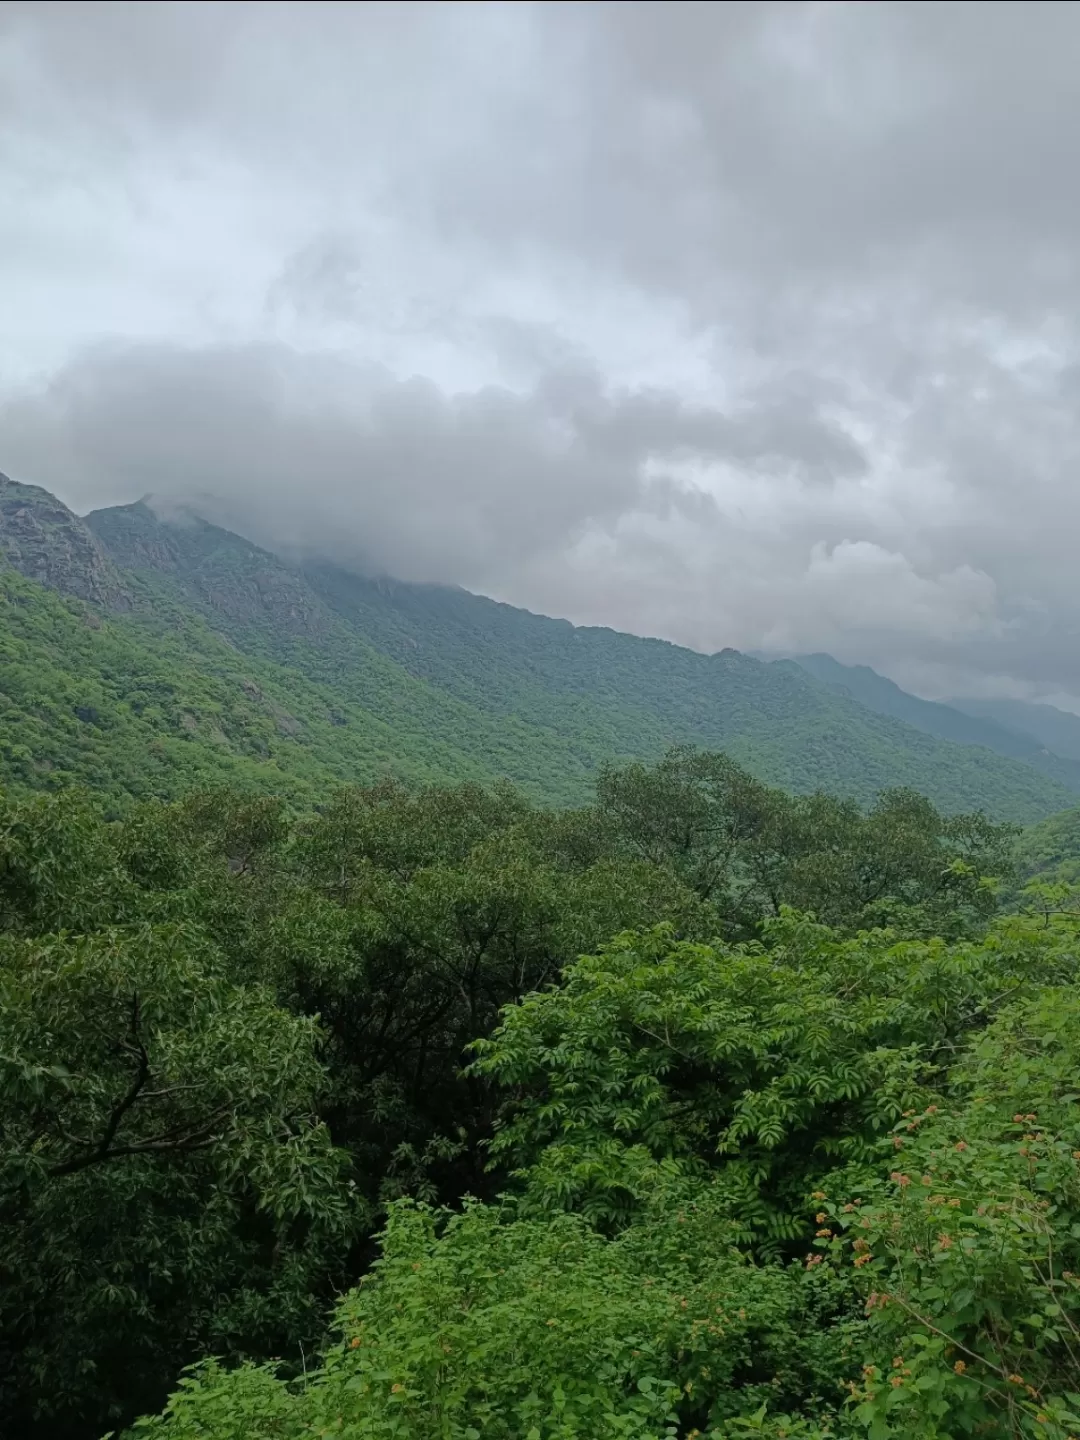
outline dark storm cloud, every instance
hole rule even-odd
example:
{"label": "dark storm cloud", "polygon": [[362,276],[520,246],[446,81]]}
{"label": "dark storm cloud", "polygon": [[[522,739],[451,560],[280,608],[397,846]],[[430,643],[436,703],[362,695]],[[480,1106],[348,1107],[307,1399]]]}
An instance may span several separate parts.
{"label": "dark storm cloud", "polygon": [[143,492],[214,496],[237,525],[347,552],[404,575],[482,585],[520,602],[715,647],[829,648],[919,682],[1080,693],[1080,603],[1071,538],[1080,522],[1080,192],[1072,182],[1080,150],[1080,7],[1074,4],[639,4],[0,5],[0,261],[12,342],[0,363],[0,464],[86,505]]}

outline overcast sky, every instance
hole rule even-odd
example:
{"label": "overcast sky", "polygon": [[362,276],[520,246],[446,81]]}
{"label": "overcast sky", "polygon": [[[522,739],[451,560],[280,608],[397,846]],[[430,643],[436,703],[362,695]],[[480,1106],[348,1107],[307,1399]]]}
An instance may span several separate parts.
{"label": "overcast sky", "polygon": [[408,578],[456,582],[546,612],[666,637],[704,649],[829,650],[843,660],[871,663],[925,694],[998,693],[1080,702],[1080,9],[1072,3],[758,4],[0,4],[0,471],[52,489],[79,511],[152,493],[194,503],[264,542],[321,552]]}

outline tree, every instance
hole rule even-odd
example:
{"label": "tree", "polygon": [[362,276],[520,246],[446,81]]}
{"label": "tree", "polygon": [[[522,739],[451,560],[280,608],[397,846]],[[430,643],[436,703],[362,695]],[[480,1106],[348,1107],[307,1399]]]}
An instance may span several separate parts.
{"label": "tree", "polygon": [[1010,874],[1014,827],[993,824],[981,815],[942,816],[926,798],[906,790],[887,791],[866,812],[853,802],[822,793],[793,797],[756,781],[726,756],[679,746],[652,768],[639,764],[606,768],[597,783],[598,810],[624,847],[654,865],[667,865],[717,910],[727,939],[755,937],[762,922],[788,906],[810,913],[830,925],[852,930],[890,924],[908,934],[978,934],[997,906],[991,881]]}
{"label": "tree", "polygon": [[329,1433],[371,1437],[407,1435],[418,1440],[504,1440],[615,1436],[646,1440],[718,1426],[767,1404],[798,1411],[806,1396],[838,1406],[859,1325],[842,1282],[803,1270],[752,1266],[734,1247],[729,1223],[706,1190],[688,1194],[672,1187],[657,1195],[641,1221],[613,1240],[603,1237],[576,1215],[529,1221],[495,1207],[472,1205],[451,1217],[403,1202],[392,1207],[379,1261],[365,1284],[343,1301],[336,1319],[337,1338],[318,1370],[299,1386],[282,1383],[269,1368],[228,1373],[213,1364],[194,1373],[172,1398],[167,1413],[137,1431],[148,1440],[261,1440]]}
{"label": "tree", "polygon": [[464,1073],[470,1041],[491,1031],[503,1007],[559,981],[564,967],[628,921],[665,918],[683,933],[706,934],[714,922],[709,910],[666,869],[623,858],[597,859],[592,827],[538,817],[511,791],[495,797],[466,789],[413,794],[388,787],[341,796],[329,813],[304,827],[298,849],[302,886],[259,929],[261,961],[275,977],[283,1002],[301,1013],[320,1015],[334,1087],[324,1110],[336,1140],[355,1153],[373,1201],[408,1188],[431,1199],[495,1193],[482,1151],[500,1097],[481,1075]]}
{"label": "tree", "polygon": [[1075,974],[1074,951],[1061,935],[1009,921],[980,944],[900,941],[886,931],[847,937],[786,912],[766,929],[766,945],[709,946],[676,940],[665,927],[625,935],[568,968],[559,988],[531,996],[505,1012],[499,1029],[475,1045],[477,1071],[500,1083],[510,1099],[492,1146],[494,1156],[517,1176],[531,1211],[577,1210],[603,1225],[618,1226],[637,1213],[648,1193],[664,1175],[718,1175],[746,1240],[768,1255],[806,1238],[805,1195],[835,1165],[871,1157],[878,1138],[911,1106],[926,1102],[959,1044],[986,1024],[1004,997]]}
{"label": "tree", "polygon": [[939,1102],[902,1117],[893,1137],[892,1162],[844,1202],[844,1176],[822,1203],[828,1222],[817,1243],[832,1265],[852,1268],[861,1284],[870,1321],[867,1367],[855,1394],[860,1419],[876,1433],[889,1436],[994,1435],[1065,1437],[1076,1432],[1080,1419],[1080,1130],[1074,1083],[1080,1061],[1080,1002],[1071,984],[1028,995],[1004,1012],[956,1064]]}
{"label": "tree", "polygon": [[[325,1080],[315,1020],[286,1013],[265,987],[237,984],[214,941],[193,922],[92,924],[102,911],[132,904],[105,827],[77,803],[66,799],[7,811],[0,875],[10,929],[0,936],[0,1428],[11,1434],[91,1435],[135,1410],[157,1404],[180,1366],[205,1349],[228,1353],[291,1353],[320,1334],[324,1275],[339,1265],[358,1217],[343,1156],[316,1115]],[[83,934],[51,929],[59,889],[66,886]],[[111,882],[100,891],[87,880],[95,873]]]}
{"label": "tree", "polygon": [[[977,816],[944,818],[918,796],[894,791],[868,811],[824,795],[789,797],[759,784],[724,757],[679,750],[659,765],[608,771],[594,807],[541,811],[511,788],[380,786],[339,792],[318,814],[295,817],[276,799],[215,790],[106,817],[83,795],[0,803],[0,1426],[42,1440],[91,1440],[105,1425],[157,1407],[184,1364],[210,1353],[151,1428],[171,1440],[304,1436],[349,1425],[357,1436],[540,1437],[764,1434],[811,1439],[894,1424],[858,1373],[891,1345],[932,1358],[899,1368],[902,1437],[936,1440],[919,1384],[949,1408],[954,1380],[932,1368],[934,1327],[1062,1404],[1050,1373],[1071,1374],[1069,1349],[1024,1272],[1068,1252],[1073,1215],[1069,1106],[1024,1146],[1054,1180],[1050,1190],[1025,1185],[1012,1132],[981,1132],[973,1106],[997,1087],[1035,1112],[1035,1055],[1051,1109],[1075,1059],[1067,1021],[1076,968],[1074,915],[1045,893],[1037,915],[991,915],[1008,833]],[[963,1116],[981,1172],[991,1208],[1008,1200],[998,1272],[985,1251],[981,1320],[935,1310],[934,1275],[943,1265],[895,1175],[905,1146],[957,1144],[937,1115]],[[874,1266],[912,1310],[899,1329],[865,1304]],[[1037,1312],[1052,1343],[1028,1357],[1024,1338],[992,1352],[991,1313],[1020,1333]],[[322,1339],[326,1302],[360,1280],[339,1309],[337,1339]],[[867,1262],[850,1227],[855,1212],[877,1228]],[[1050,986],[1054,1015],[1024,1009]],[[838,1409],[846,1379],[857,1399]]]}

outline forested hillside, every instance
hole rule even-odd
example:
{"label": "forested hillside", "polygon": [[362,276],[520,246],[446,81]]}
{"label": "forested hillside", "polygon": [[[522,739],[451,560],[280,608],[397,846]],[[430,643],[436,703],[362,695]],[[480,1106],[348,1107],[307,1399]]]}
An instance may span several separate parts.
{"label": "forested hillside", "polygon": [[84,780],[112,798],[179,795],[194,781],[226,780],[309,802],[329,784],[391,776],[418,779],[512,779],[536,799],[568,804],[586,800],[598,768],[608,759],[658,758],[671,744],[692,743],[726,750],[760,778],[797,792],[825,789],[867,802],[889,786],[911,785],[951,812],[981,808],[1001,819],[1031,821],[1071,804],[1070,780],[976,746],[946,743],[888,715],[879,714],[792,666],[766,665],[730,650],[708,656],[662,642],[547,619],[458,590],[375,581],[324,565],[295,566],[191,515],[164,522],[145,504],[95,512],[82,522],[46,492],[0,479],[0,548],[4,622],[0,638],[0,780],[17,787],[49,789]]}
{"label": "forested hillside", "polygon": [[1020,734],[1033,736],[1049,750],[1075,761],[1080,761],[1080,717],[1059,709],[1051,705],[1004,699],[983,699],[961,698],[951,702],[954,707],[979,718],[984,718]]}
{"label": "forested hillside", "polygon": [[538,807],[509,786],[344,789],[305,819],[276,799],[222,791],[136,805],[111,822],[90,795],[0,799],[0,1433],[40,1440],[92,1440],[111,1426],[162,1440],[299,1440],[332,1435],[443,1440],[789,1437],[1071,1435],[1079,1376],[1072,1339],[1080,1319],[1080,1133],[1071,1091],[1080,1056],[1074,923],[1071,914],[997,915],[993,876],[1007,876],[1013,833],[978,816],[942,817],[926,799],[897,791],[866,812],[850,801],[769,790],[721,755],[678,750],[659,763],[602,770],[593,804],[569,811]]}
{"label": "forested hillside", "polygon": [[927,733],[962,744],[982,746],[1004,756],[1020,759],[1075,791],[1080,791],[1080,719],[1050,707],[1009,701],[958,701],[952,704],[928,701],[909,693],[867,666],[846,666],[826,654],[796,656],[796,664],[835,689],[846,691],[871,710],[894,717]]}

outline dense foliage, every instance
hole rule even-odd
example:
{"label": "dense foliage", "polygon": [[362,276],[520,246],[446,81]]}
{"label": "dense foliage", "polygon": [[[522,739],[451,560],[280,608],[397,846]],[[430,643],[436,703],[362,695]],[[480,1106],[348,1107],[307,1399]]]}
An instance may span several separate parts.
{"label": "dense foliage", "polygon": [[608,767],[588,808],[545,811],[508,786],[344,789],[315,814],[293,816],[278,799],[217,790],[107,816],[88,795],[6,799],[0,810],[0,1427],[5,1433],[84,1440],[169,1404],[134,1430],[170,1440],[283,1436],[556,1437],[856,1433],[926,1436],[1069,1432],[1074,1281],[1080,1144],[1069,1077],[1080,1059],[1072,917],[1045,902],[1036,916],[996,914],[993,876],[1006,870],[1013,835],[977,817],[943,818],[920,796],[894,791],[865,813],[843,800],[770,791],[723,756],[677,750],[656,766]]}
{"label": "dense foliage", "polygon": [[287,1436],[549,1437],[734,1435],[916,1437],[1072,1435],[1080,1424],[1077,1361],[1080,1314],[1080,1131],[1074,1087],[1080,1037],[1072,930],[1003,921],[981,944],[891,946],[876,936],[843,940],[787,923],[780,968],[796,985],[796,1003],[737,1006],[750,970],[771,971],[772,953],[686,946],[660,935],[631,938],[571,969],[551,1015],[508,1014],[481,1061],[515,1081],[515,1116],[505,1144],[521,1165],[504,1200],[444,1216],[406,1200],[392,1206],[374,1271],[338,1308],[334,1337],[317,1367],[291,1382],[272,1366],[226,1371],[215,1361],[190,1373],[161,1416],[134,1431],[163,1440]]}
{"label": "dense foliage", "polygon": [[662,917],[686,934],[704,935],[711,924],[703,901],[670,871],[632,856],[596,812],[538,812],[516,791],[469,788],[408,792],[390,785],[342,794],[313,819],[291,821],[279,801],[213,792],[170,807],[151,803],[111,822],[79,795],[7,801],[0,811],[0,1212],[1,1417],[26,1432],[37,1415],[47,1434],[91,1433],[155,1393],[199,1350],[300,1355],[318,1339],[323,1302],[362,1268],[382,1206],[397,1193],[454,1199],[466,1190],[493,1191],[478,1143],[490,1130],[496,1102],[490,1084],[460,1074],[468,1042],[493,1028],[501,1007],[558,976],[561,966],[623,925]]}
{"label": "dense foliage", "polygon": [[143,504],[100,511],[80,520],[46,492],[0,478],[0,782],[12,789],[59,789],[72,782],[88,784],[119,806],[128,796],[173,798],[200,784],[228,783],[312,805],[337,783],[371,783],[388,775],[411,781],[514,781],[534,799],[557,804],[585,804],[601,765],[611,758],[657,760],[672,743],[722,748],[761,779],[804,794],[821,788],[868,803],[887,787],[913,786],[948,813],[984,809],[995,818],[1029,822],[1073,804],[1080,770],[1029,745],[1014,757],[940,739],[814,679],[796,665],[766,665],[729,649],[711,657],[663,642],[553,620],[457,590],[365,578],[322,564],[298,568],[230,533],[190,516],[164,521]]}
{"label": "dense foliage", "polygon": [[1018,839],[1015,856],[1020,879],[1037,879],[1049,884],[1075,885],[1080,879],[1080,809],[1074,808],[1048,818],[1044,821],[1027,829]]}
{"label": "dense foliage", "polygon": [[26,1434],[34,1418],[48,1417],[45,1434],[83,1433],[90,1417],[99,1428],[116,1408],[152,1402],[168,1369],[184,1362],[194,1341],[212,1348],[272,1349],[318,1333],[325,1270],[347,1243],[357,1223],[345,1157],[334,1148],[318,1110],[327,1082],[315,1020],[282,1009],[266,984],[244,977],[183,896],[141,892],[116,837],[84,802],[68,798],[3,807],[0,828],[0,1412],[3,1433]]}

